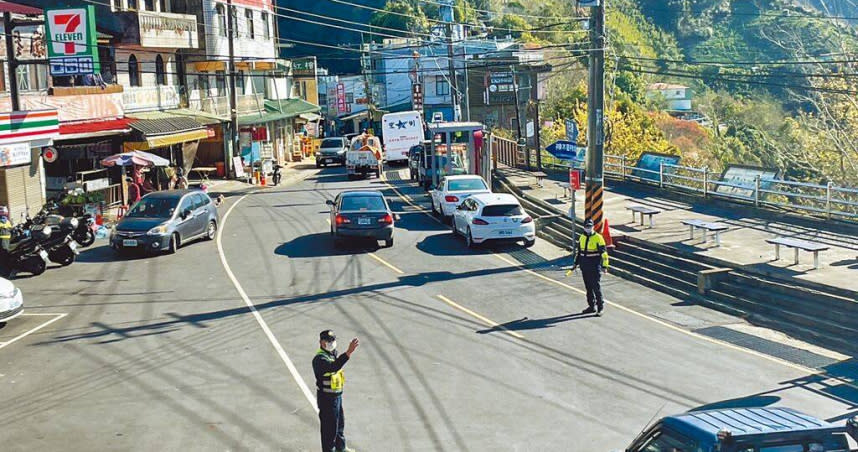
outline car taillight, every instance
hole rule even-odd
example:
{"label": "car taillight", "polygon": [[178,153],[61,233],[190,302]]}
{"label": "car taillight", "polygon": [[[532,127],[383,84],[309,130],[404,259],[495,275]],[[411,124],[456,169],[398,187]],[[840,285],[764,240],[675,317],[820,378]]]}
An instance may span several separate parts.
{"label": "car taillight", "polygon": [[477,225],[487,225],[490,224],[486,221],[480,218],[475,218],[472,220],[472,224]]}
{"label": "car taillight", "polygon": [[393,218],[390,214],[386,214],[378,220],[379,223],[384,224],[392,224],[393,222]]}
{"label": "car taillight", "polygon": [[529,223],[533,221],[533,218],[529,216],[527,216],[520,222],[523,224]]}
{"label": "car taillight", "polygon": [[448,196],[445,196],[445,201],[448,202],[457,202],[459,201],[458,197],[450,195],[446,195]]}
{"label": "car taillight", "polygon": [[351,223],[351,220],[341,215],[337,215],[335,219],[337,225],[348,224],[346,223]]}

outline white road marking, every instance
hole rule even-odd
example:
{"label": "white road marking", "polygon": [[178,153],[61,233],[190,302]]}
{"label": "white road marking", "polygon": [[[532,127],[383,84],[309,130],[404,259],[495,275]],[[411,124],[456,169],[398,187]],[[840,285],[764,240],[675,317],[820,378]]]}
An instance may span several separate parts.
{"label": "white road marking", "polygon": [[244,195],[231,205],[221,220],[221,226],[218,230],[217,241],[217,246],[221,262],[226,272],[242,299],[253,315],[259,325],[296,382],[307,400],[315,411],[318,412],[315,397],[304,380],[303,380],[292,361],[276,338],[271,330],[246,293],[238,280],[232,271],[227,261],[223,250],[221,237],[222,233],[225,228],[226,221],[232,211],[248,195]]}
{"label": "white road marking", "polygon": [[55,316],[54,318],[47,321],[25,332],[6,342],[0,344],[0,349],[1,349],[29,335],[34,333],[59,320],[68,315],[65,313],[50,314],[46,313],[22,313],[20,317],[27,316],[34,316],[38,315],[45,316]]}

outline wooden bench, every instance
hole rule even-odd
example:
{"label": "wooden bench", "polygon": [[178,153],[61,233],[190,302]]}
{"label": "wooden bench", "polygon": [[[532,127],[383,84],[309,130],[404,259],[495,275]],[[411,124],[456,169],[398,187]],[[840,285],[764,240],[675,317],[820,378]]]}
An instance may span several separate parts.
{"label": "wooden bench", "polygon": [[698,228],[703,230],[703,244],[707,243],[707,232],[713,232],[714,234],[716,247],[720,247],[720,233],[729,229],[726,224],[715,222],[709,222],[704,220],[694,219],[687,220],[682,220],[681,223],[690,227],[690,239],[694,240],[694,230]]}
{"label": "wooden bench", "polygon": [[640,225],[644,227],[644,216],[649,216],[649,228],[654,228],[654,221],[653,216],[662,212],[660,209],[655,208],[646,206],[638,205],[626,206],[626,210],[630,210],[632,212],[633,224],[636,220],[636,213],[640,213]]}
{"label": "wooden bench", "polygon": [[537,171],[537,172],[530,173],[536,178],[537,184],[540,188],[544,188],[543,184],[543,180],[548,177],[546,173],[539,171]]}
{"label": "wooden bench", "polygon": [[830,247],[820,243],[786,237],[780,237],[773,239],[767,239],[766,242],[775,245],[775,260],[780,260],[780,247],[783,246],[794,249],[794,264],[799,265],[799,250],[805,250],[813,253],[814,257],[814,269],[819,269],[819,260],[818,255],[820,251],[824,251],[830,249]]}

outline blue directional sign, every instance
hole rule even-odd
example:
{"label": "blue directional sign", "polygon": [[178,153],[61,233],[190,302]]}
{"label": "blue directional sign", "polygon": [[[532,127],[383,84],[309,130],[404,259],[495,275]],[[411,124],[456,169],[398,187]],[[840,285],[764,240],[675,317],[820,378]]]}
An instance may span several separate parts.
{"label": "blue directional sign", "polygon": [[546,150],[555,157],[562,160],[577,160],[581,154],[581,149],[573,142],[560,140],[546,147]]}

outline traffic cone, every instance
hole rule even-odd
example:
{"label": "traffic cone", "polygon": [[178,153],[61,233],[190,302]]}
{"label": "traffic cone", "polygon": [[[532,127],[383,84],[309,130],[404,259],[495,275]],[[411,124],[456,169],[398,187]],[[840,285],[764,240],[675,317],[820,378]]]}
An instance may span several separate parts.
{"label": "traffic cone", "polygon": [[602,235],[608,248],[615,248],[611,235],[610,230],[608,219],[606,218],[603,223]]}

